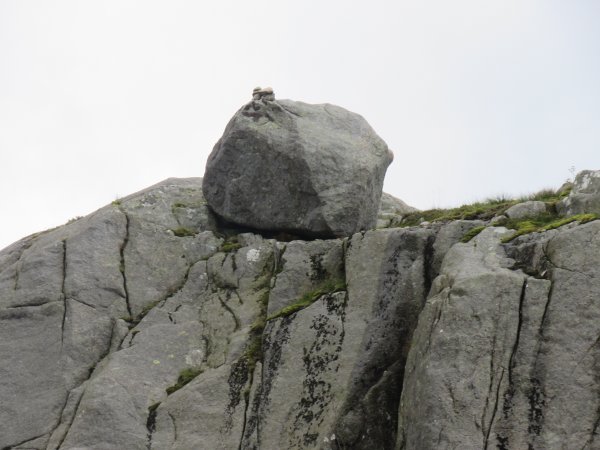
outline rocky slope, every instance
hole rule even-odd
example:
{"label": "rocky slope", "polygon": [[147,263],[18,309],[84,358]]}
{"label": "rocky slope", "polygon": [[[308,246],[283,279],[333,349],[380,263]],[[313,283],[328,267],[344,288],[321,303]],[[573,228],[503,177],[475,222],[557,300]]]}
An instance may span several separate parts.
{"label": "rocky slope", "polygon": [[[478,220],[438,221],[411,227],[374,229],[345,239],[295,240],[289,235],[261,235],[223,226],[208,211],[198,179],[170,179],[64,226],[23,239],[0,252],[0,428],[0,449],[577,449],[600,449],[600,221],[575,221],[549,231],[526,234],[507,242],[507,228],[489,226],[468,242],[460,242],[468,231],[489,223]],[[397,223],[405,205],[385,196],[378,224],[382,226]],[[576,200],[582,184],[576,186],[567,205],[595,205],[585,190],[586,202]]]}

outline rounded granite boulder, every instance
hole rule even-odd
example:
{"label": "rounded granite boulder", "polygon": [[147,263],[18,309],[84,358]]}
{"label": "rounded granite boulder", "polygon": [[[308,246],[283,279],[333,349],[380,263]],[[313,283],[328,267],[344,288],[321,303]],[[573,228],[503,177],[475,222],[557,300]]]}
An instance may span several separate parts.
{"label": "rounded granite boulder", "polygon": [[272,92],[243,106],[230,121],[208,159],[203,184],[204,195],[211,209],[225,221],[259,230],[288,232],[311,237],[343,237],[375,226],[385,173],[394,156],[385,143],[362,117],[337,106],[326,104],[313,105],[289,100],[275,100]]}

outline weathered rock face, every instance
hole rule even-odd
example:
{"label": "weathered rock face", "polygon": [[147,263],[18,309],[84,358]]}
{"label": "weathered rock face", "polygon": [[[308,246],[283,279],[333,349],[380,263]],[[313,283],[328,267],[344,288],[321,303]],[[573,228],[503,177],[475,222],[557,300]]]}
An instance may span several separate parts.
{"label": "weathered rock face", "polygon": [[600,214],[600,171],[585,170],[578,173],[574,181],[572,190],[568,197],[567,197],[557,204],[557,210],[564,216],[587,213],[591,213]]}
{"label": "weathered rock face", "polygon": [[489,228],[467,244],[457,244],[447,253],[440,275],[436,280],[414,335],[406,369],[400,412],[397,449],[479,448],[484,449],[585,449],[600,448],[598,433],[600,398],[600,347],[600,286],[597,275],[600,264],[600,221],[560,231],[520,238],[514,245],[502,246],[499,239],[507,232],[502,228]]}
{"label": "weathered rock face", "polygon": [[385,172],[393,157],[387,146],[362,117],[334,105],[312,105],[288,100],[268,101],[251,101],[239,110],[231,120],[208,160],[203,185],[205,196],[210,207],[221,217],[227,221],[255,229],[283,231],[314,237],[343,237],[375,227]]}
{"label": "weathered rock face", "polygon": [[572,449],[600,449],[598,433],[600,420],[600,276],[600,221],[523,236],[505,245],[499,241],[508,231],[490,226],[466,244],[458,241],[482,221],[457,221],[420,227],[373,230],[342,239],[281,242],[250,233],[237,233],[219,228],[202,195],[202,179],[170,179],[62,227],[25,238],[0,252],[0,429],[0,449],[154,449],[324,449]]}

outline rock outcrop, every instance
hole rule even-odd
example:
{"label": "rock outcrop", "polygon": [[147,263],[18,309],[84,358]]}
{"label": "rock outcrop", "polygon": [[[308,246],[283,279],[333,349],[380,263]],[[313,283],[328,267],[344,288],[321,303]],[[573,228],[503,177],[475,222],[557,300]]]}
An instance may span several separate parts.
{"label": "rock outcrop", "polygon": [[[507,242],[510,231],[480,220],[461,220],[365,231],[345,238],[282,241],[224,226],[211,213],[202,194],[202,179],[170,179],[118,201],[65,226],[30,236],[0,251],[0,419],[0,449],[134,449],[265,449],[504,449],[600,449],[600,276],[600,221],[576,222],[545,232],[526,234]],[[464,235],[481,230],[467,243]]]}
{"label": "rock outcrop", "polygon": [[393,156],[385,143],[361,116],[330,104],[313,105],[287,100],[274,101],[272,90],[259,90],[254,93],[255,99],[240,109],[230,121],[208,160],[203,185],[208,204],[217,215],[229,222],[258,230],[283,231],[310,237],[332,238],[349,236],[356,232],[375,227],[384,176]]}
{"label": "rock outcrop", "polygon": [[576,175],[570,195],[557,204],[557,210],[564,216],[587,213],[593,213],[600,214],[600,170],[593,171],[591,170],[585,170]]}

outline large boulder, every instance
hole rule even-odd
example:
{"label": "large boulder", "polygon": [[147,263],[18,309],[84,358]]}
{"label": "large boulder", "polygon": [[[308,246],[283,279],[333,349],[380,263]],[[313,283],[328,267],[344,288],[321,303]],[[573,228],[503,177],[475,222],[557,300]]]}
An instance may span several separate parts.
{"label": "large boulder", "polygon": [[283,231],[313,237],[343,237],[375,226],[386,169],[393,159],[393,155],[385,143],[361,116],[334,105],[326,104],[313,105],[287,100],[270,101],[262,97],[243,106],[232,118],[208,159],[203,186],[204,194],[209,205],[217,215],[229,222],[259,230]]}

